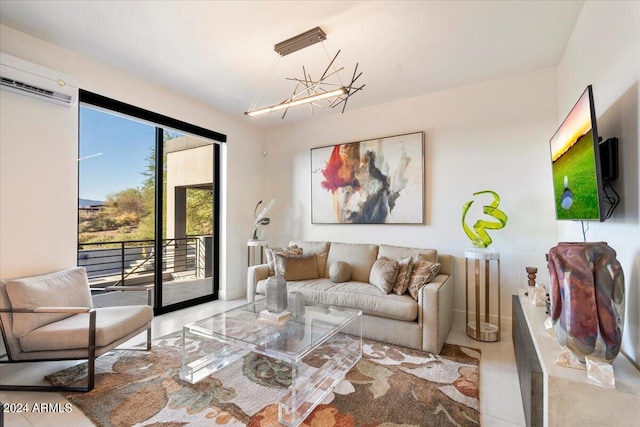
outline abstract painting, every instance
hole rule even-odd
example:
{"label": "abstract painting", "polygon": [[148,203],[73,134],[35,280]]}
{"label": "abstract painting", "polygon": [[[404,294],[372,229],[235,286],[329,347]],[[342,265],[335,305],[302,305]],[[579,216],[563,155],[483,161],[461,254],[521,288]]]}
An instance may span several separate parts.
{"label": "abstract painting", "polygon": [[406,134],[311,149],[311,168],[312,224],[424,224],[424,132]]}

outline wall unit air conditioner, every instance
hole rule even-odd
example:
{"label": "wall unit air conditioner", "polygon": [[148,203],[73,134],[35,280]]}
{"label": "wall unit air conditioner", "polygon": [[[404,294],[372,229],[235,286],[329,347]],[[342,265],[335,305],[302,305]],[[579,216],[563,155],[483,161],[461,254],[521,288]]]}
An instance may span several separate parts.
{"label": "wall unit air conditioner", "polygon": [[0,88],[42,100],[70,107],[76,104],[78,93],[77,85],[72,78],[61,73],[7,54],[0,52]]}

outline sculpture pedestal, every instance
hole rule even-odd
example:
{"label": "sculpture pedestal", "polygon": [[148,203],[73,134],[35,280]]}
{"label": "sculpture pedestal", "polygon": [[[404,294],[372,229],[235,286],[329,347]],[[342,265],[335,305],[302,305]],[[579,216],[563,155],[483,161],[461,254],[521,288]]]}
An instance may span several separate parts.
{"label": "sculpture pedestal", "polygon": [[[466,314],[466,331],[468,336],[479,341],[490,342],[499,341],[500,337],[500,256],[498,252],[487,249],[476,248],[465,251],[465,292]],[[497,267],[497,274],[493,275],[497,283],[497,304],[498,308],[497,319],[497,325],[490,322],[490,307],[491,261],[494,261]],[[475,315],[473,320],[469,320],[469,278],[470,265],[472,268],[472,275],[474,278],[474,287]],[[481,316],[481,306],[484,305],[484,312]],[[481,304],[482,295],[484,295],[484,303],[485,304]],[[481,276],[485,278],[481,282]]]}
{"label": "sculpture pedestal", "polygon": [[262,264],[266,262],[264,254],[264,249],[268,247],[268,242],[263,240],[247,240],[247,248],[248,266],[252,266]]}

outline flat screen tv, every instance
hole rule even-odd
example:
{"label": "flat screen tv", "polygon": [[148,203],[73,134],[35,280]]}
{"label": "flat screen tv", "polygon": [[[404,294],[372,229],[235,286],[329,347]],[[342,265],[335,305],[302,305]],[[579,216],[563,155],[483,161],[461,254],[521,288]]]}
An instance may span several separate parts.
{"label": "flat screen tv", "polygon": [[600,162],[599,143],[594,106],[592,86],[590,84],[585,90],[551,139],[550,144],[556,215],[557,220],[605,221],[605,212],[603,200],[603,184],[600,169]]}

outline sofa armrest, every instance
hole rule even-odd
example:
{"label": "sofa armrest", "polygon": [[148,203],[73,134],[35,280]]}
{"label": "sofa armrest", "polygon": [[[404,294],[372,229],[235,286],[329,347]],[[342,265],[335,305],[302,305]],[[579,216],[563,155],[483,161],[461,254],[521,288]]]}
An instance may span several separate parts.
{"label": "sofa armrest", "polygon": [[441,350],[452,324],[453,318],[453,292],[454,284],[452,275],[439,274],[434,280],[426,285],[420,290],[418,298],[418,321],[422,329],[422,346],[424,351],[430,352],[438,354]]}
{"label": "sofa armrest", "polygon": [[269,268],[268,264],[259,264],[261,265],[252,266],[248,267],[247,284],[247,288],[246,297],[248,302],[252,302],[255,300],[256,288],[259,281],[269,278]]}

